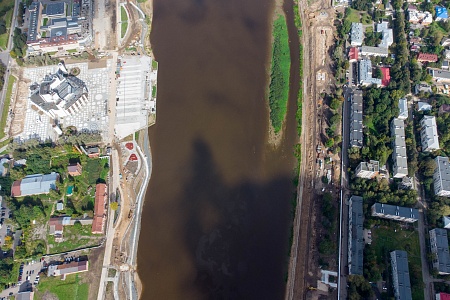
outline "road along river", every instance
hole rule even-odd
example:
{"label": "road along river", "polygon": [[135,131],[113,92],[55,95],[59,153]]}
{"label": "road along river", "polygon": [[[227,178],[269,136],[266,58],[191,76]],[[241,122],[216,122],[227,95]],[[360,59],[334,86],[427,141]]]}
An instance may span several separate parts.
{"label": "road along river", "polygon": [[[143,210],[138,255],[138,272],[143,284],[143,299],[283,299],[288,261],[290,227],[292,222],[291,205],[295,189],[292,182],[294,165],[293,146],[296,142],[295,103],[297,92],[292,91],[284,136],[278,148],[268,144],[268,110],[265,96],[267,85],[271,44],[270,31],[274,3],[270,0],[154,0],[154,15],[151,38],[156,58],[159,62],[157,124],[149,131],[153,163],[152,174]],[[298,48],[292,67],[298,71]]]}

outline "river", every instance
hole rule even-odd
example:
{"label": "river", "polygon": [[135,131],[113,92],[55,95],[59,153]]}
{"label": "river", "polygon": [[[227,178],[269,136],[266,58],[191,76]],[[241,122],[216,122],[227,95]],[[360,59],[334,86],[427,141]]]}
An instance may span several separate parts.
{"label": "river", "polygon": [[292,182],[294,165],[293,146],[296,142],[295,103],[298,86],[298,39],[293,27],[292,11],[288,12],[290,23],[290,39],[297,42],[290,47],[294,54],[291,78],[292,89],[284,135],[280,145],[276,148],[268,143],[268,110],[265,98],[270,57],[270,24],[274,3],[269,0],[154,0],[154,18],[151,38],[156,58],[159,62],[157,122],[149,131],[153,162],[153,172],[144,204],[138,254],[138,272],[143,284],[142,299],[282,299],[284,295],[289,255],[289,239],[292,220],[292,202],[295,189]]}

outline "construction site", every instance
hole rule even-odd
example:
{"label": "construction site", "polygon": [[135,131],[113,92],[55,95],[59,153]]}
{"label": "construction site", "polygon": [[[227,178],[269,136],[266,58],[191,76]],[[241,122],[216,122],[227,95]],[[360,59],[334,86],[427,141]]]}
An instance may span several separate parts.
{"label": "construction site", "polygon": [[[329,109],[323,99],[323,95],[333,93],[335,86],[330,53],[335,41],[335,32],[334,21],[336,12],[329,1],[307,1],[299,0],[298,4],[302,28],[303,64],[303,105],[302,134],[300,141],[302,148],[302,152],[299,183],[297,193],[298,197],[294,225],[294,238],[291,250],[291,256],[289,270],[289,277],[286,290],[286,299],[328,299],[338,297],[336,288],[338,266],[337,255],[337,230],[329,237],[335,244],[336,253],[326,256],[320,254],[318,247],[324,236],[329,234],[322,226],[322,199],[324,192],[332,195],[332,206],[339,212],[339,200],[341,164],[339,154],[330,152],[325,145],[325,131],[328,126],[326,116]],[[339,215],[335,214],[335,221],[338,225]]]}

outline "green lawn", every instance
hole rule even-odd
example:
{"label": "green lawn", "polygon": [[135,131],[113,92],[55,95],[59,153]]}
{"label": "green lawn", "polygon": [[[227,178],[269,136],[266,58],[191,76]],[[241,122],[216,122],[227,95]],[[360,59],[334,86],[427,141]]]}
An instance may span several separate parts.
{"label": "green lawn", "polygon": [[9,34],[7,33],[5,33],[0,35],[0,48],[4,50],[5,49],[6,49],[8,41]]}
{"label": "green lawn", "polygon": [[0,139],[4,137],[5,136],[5,132],[4,132],[6,124],[7,118],[9,112],[9,108],[11,100],[13,84],[15,83],[16,79],[13,75],[9,75],[9,79],[5,98],[4,105],[1,117],[0,124]]}
{"label": "green lawn", "polygon": [[49,277],[43,276],[40,281],[35,294],[35,300],[45,300],[44,295],[46,291],[56,295],[59,299],[70,300],[88,300],[88,295],[89,287],[88,283],[80,283],[81,277],[82,279],[82,274],[75,274],[71,275],[68,275],[64,281],[57,277]]}
{"label": "green lawn", "polygon": [[370,16],[366,13],[365,12],[362,16],[361,21],[364,24],[362,25],[366,25],[373,24],[373,22]]}
{"label": "green lawn", "polygon": [[360,22],[360,15],[358,11],[354,9],[350,8],[349,7],[350,11],[350,12],[348,16],[346,16],[346,19],[350,21],[351,22],[357,23]]}
{"label": "green lawn", "polygon": [[43,18],[43,26],[46,26],[48,22],[48,18]]}
{"label": "green lawn", "polygon": [[366,27],[365,30],[366,33],[369,33],[373,32],[373,27]]}
{"label": "green lawn", "polygon": [[158,62],[154,60],[152,60],[152,68],[153,70],[157,70],[158,68]]}
{"label": "green lawn", "polygon": [[69,53],[74,53],[79,51],[76,49],[70,49],[66,51]]}
{"label": "green lawn", "polygon": [[152,96],[153,98],[156,97],[156,93],[157,91],[156,86],[152,86]]}
{"label": "green lawn", "polygon": [[[378,265],[383,264],[391,251],[398,250],[404,250],[408,253],[408,257],[410,276],[412,276],[414,272],[413,270],[417,270],[416,274],[418,282],[423,282],[421,268],[419,236],[417,230],[408,230],[402,229],[401,231],[399,226],[394,226],[398,229],[395,233],[395,228],[382,226],[381,228],[372,229],[373,240],[372,245],[374,247]],[[423,287],[414,285],[411,280],[412,290],[412,300],[423,300],[424,298]]]}
{"label": "green lawn", "polygon": [[7,28],[9,28],[11,24],[12,20],[13,10],[8,10],[6,14],[4,18],[5,18],[5,24]]}
{"label": "green lawn", "polygon": [[288,31],[284,15],[279,15],[273,24],[273,40],[272,51],[271,72],[269,90],[269,98],[270,120],[276,134],[281,130],[283,122],[285,118],[289,93],[290,66],[291,62],[289,44]]}
{"label": "green lawn", "polygon": [[121,5],[121,37],[123,38],[125,35],[127,30],[128,24],[128,18],[126,10],[123,5],[122,7]]}

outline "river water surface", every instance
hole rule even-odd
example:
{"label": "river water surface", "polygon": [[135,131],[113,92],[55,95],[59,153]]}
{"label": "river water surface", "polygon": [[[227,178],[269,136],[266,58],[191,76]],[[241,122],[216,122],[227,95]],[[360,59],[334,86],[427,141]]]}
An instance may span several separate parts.
{"label": "river water surface", "polygon": [[[154,18],[151,38],[156,58],[159,62],[157,124],[150,130],[153,164],[153,171],[144,206],[138,254],[138,272],[143,284],[142,299],[282,299],[284,295],[288,260],[292,202],[294,189],[292,181],[294,164],[293,147],[296,141],[295,118],[295,100],[298,77],[293,77],[295,83],[289,105],[287,128],[280,146],[276,148],[268,144],[268,114],[265,96],[270,49],[270,24],[274,3],[270,0],[154,0]],[[293,69],[298,69],[298,61],[294,59]]]}

